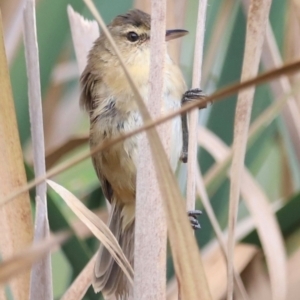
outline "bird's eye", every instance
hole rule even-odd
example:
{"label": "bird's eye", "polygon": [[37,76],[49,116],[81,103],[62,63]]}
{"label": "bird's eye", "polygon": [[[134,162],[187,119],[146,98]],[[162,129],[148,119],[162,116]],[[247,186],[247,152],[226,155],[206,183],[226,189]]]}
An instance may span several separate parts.
{"label": "bird's eye", "polygon": [[132,32],[128,32],[127,35],[127,39],[132,42],[136,42],[139,38],[139,36],[136,32],[130,31]]}

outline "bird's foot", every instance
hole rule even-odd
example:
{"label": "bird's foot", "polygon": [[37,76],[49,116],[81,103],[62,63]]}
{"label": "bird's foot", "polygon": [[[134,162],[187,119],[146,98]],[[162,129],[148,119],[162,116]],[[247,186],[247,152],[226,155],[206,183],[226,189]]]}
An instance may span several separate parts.
{"label": "bird's foot", "polygon": [[[200,103],[207,98],[207,97],[200,88],[195,88],[187,91],[183,94],[182,101],[182,105],[192,102],[199,101]],[[204,102],[202,106],[200,104],[199,109],[206,108],[207,106],[208,105]]]}
{"label": "bird's foot", "polygon": [[198,220],[198,216],[202,214],[202,211],[198,210],[190,210],[192,211],[188,211],[188,215],[191,225],[194,230],[200,229],[201,228],[200,224]]}

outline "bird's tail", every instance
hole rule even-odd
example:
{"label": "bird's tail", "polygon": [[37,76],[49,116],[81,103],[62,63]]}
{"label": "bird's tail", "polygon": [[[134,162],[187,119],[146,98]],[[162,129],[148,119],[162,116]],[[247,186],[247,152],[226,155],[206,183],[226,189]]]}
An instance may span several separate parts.
{"label": "bird's tail", "polygon": [[[116,299],[121,300],[125,300],[132,295],[132,287],[126,276],[105,247],[101,243],[95,266],[93,285],[95,292],[101,291],[105,297],[115,296]],[[110,214],[109,227],[112,232],[119,243],[125,255],[132,266],[133,266],[134,250],[134,221],[124,229],[122,223],[123,219],[122,214],[123,206],[112,205]]]}

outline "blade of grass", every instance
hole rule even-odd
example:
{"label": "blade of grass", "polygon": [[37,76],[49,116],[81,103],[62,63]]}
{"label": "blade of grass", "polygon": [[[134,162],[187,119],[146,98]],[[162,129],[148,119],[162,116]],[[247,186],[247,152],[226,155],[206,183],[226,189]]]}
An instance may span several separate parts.
{"label": "blade of grass", "polygon": [[85,224],[92,232],[105,246],[109,250],[111,254],[122,269],[128,278],[129,282],[133,283],[133,272],[132,268],[121,249],[116,239],[107,226],[92,212],[88,209],[70,192],[66,189],[60,185],[52,181],[48,180],[47,182],[56,193],[59,194],[69,207]]}
{"label": "blade of grass", "polygon": [[[197,161],[197,138],[198,116],[198,109],[194,109],[189,114],[189,129],[188,146],[189,144],[188,153],[188,162],[187,185],[187,197],[186,202],[187,210],[195,210],[196,190],[196,183]],[[201,74],[203,55],[205,26],[206,16],[207,2],[208,1],[204,0],[199,1],[197,22],[196,37],[195,47],[194,54],[193,77],[192,84],[192,88],[196,88],[200,86],[201,80]]]}
{"label": "blade of grass", "polygon": [[[167,226],[166,217],[163,204],[164,198],[163,192],[160,190],[155,168],[154,157],[152,156],[150,144],[155,141],[144,133],[138,140],[138,155],[136,189],[135,220],[135,227],[134,266],[135,270],[134,285],[134,299],[137,300],[144,298],[149,299],[166,299],[166,269],[167,235]],[[153,0],[151,3],[151,23],[149,84],[147,106],[149,113],[149,117],[155,118],[161,115],[164,104],[163,99],[164,76],[166,44],[165,39],[166,33],[166,0]],[[171,131],[171,122],[161,125],[158,129],[165,150],[170,154]],[[147,117],[147,113],[143,115]]]}
{"label": "blade of grass", "polygon": [[[242,182],[242,173],[246,149],[246,146],[254,93],[254,87],[245,91],[239,93],[235,117],[233,151],[233,157],[231,171],[233,175],[230,184],[230,196],[228,221],[229,225],[228,250],[228,281],[227,300],[233,300],[233,254],[235,241],[234,237],[240,193],[240,189]],[[256,75],[258,71],[259,63],[262,50],[264,36],[270,8],[271,1],[252,0],[250,6],[248,14],[247,28],[245,48],[244,59],[242,71],[242,81]]]}
{"label": "blade of grass", "polygon": [[[1,13],[0,12],[0,89],[1,93],[0,110],[0,147],[1,151],[0,160],[0,198],[3,199],[13,190],[17,189],[26,183],[26,176],[24,168],[22,152],[19,137],[14,104],[4,44]],[[33,238],[33,228],[29,194],[26,192],[19,196],[10,203],[6,203],[4,206],[0,207],[0,226],[1,230],[0,239],[0,250],[2,258],[5,259],[31,243]],[[29,292],[30,272],[26,272],[11,281],[11,288],[13,296],[17,299],[23,300],[28,299]]]}
{"label": "blade of grass", "polygon": [[[27,0],[24,11],[24,18],[23,27],[28,83],[29,105],[33,148],[34,160],[34,171],[36,177],[44,176],[45,172],[45,150],[44,143],[43,122],[41,96],[39,62],[38,48],[35,18],[35,2],[32,0]],[[53,299],[52,282],[51,257],[50,253],[43,260],[33,266],[31,274],[30,299]],[[36,204],[35,229],[34,238],[35,242],[41,240],[49,235],[49,227],[46,196],[47,186],[45,182],[41,182],[36,188]]]}
{"label": "blade of grass", "polygon": [[188,104],[180,109],[165,115],[152,121],[147,121],[143,126],[109,141],[102,143],[87,153],[82,154],[49,170],[45,176],[37,178],[27,184],[22,186],[5,197],[0,198],[0,206],[32,188],[41,182],[46,180],[46,179],[58,174],[89,157],[93,154],[105,149],[134,135],[157,126],[183,113],[191,110],[196,107],[203,107],[213,101],[215,102],[220,101],[225,97],[233,94],[240,90],[244,90],[255,85],[258,85],[274,79],[283,75],[284,74],[292,74],[298,72],[300,68],[300,60],[290,63],[288,63],[283,66],[261,74],[250,79],[240,82],[242,83],[233,84],[227,87],[221,89],[209,96],[202,102],[195,101],[195,103]]}

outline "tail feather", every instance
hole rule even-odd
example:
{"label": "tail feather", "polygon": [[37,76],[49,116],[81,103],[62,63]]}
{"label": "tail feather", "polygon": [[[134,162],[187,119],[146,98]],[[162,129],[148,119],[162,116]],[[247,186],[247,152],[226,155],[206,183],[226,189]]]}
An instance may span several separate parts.
{"label": "tail feather", "polygon": [[[96,293],[100,291],[107,297],[114,295],[118,299],[123,300],[128,299],[128,297],[132,292],[132,288],[126,276],[105,247],[101,243],[98,256],[95,266],[93,286]],[[128,260],[133,267],[134,243],[134,221],[124,229],[122,226],[122,207],[112,205],[109,223],[109,228],[115,236]]]}

